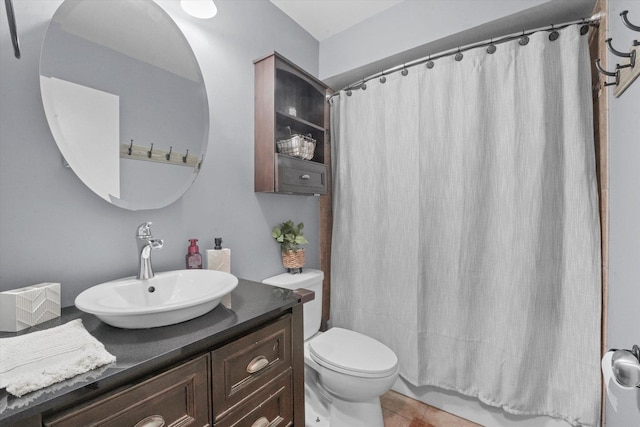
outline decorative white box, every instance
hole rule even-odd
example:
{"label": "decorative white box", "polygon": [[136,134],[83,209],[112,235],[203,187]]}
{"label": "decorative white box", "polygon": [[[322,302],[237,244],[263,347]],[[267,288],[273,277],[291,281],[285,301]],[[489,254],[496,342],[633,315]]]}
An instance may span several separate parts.
{"label": "decorative white box", "polygon": [[0,331],[7,332],[16,332],[52,319],[59,317],[61,312],[60,283],[43,283],[35,285],[7,291],[0,292]]}

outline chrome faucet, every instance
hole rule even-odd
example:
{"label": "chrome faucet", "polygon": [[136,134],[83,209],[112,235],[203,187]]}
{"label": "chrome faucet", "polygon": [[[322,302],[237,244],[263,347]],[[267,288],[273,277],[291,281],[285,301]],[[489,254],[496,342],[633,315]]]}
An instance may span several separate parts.
{"label": "chrome faucet", "polygon": [[137,279],[146,280],[154,277],[151,262],[151,251],[157,249],[161,249],[164,243],[162,239],[155,239],[151,234],[150,227],[153,223],[149,222],[145,222],[138,227],[136,235],[136,239],[138,251],[138,270]]}

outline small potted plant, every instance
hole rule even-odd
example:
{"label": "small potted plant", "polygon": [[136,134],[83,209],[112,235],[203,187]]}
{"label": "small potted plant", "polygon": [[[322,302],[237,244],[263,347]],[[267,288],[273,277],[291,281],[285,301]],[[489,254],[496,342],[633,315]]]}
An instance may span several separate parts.
{"label": "small potted plant", "polygon": [[280,244],[282,256],[282,261],[284,266],[288,272],[302,272],[305,260],[305,250],[298,245],[309,243],[303,234],[302,230],[305,225],[301,222],[296,226],[291,219],[277,226],[272,229],[272,237]]}

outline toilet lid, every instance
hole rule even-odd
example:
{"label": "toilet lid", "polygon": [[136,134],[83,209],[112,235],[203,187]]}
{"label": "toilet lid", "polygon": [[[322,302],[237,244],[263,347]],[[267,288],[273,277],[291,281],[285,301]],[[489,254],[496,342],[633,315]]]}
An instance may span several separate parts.
{"label": "toilet lid", "polygon": [[334,327],[312,339],[309,343],[310,355],[319,364],[329,369],[355,376],[370,377],[383,377],[393,374],[397,368],[398,360],[394,352],[382,343],[370,337],[350,330]]}

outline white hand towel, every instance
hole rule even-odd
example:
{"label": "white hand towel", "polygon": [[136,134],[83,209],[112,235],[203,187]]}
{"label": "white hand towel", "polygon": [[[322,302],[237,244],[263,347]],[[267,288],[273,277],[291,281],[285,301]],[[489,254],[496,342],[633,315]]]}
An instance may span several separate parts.
{"label": "white hand towel", "polygon": [[105,350],[105,346],[87,332],[79,318],[57,327],[14,337],[0,339],[0,388],[6,388],[7,392],[18,397],[32,391],[40,389],[104,365],[114,362],[116,358]]}

